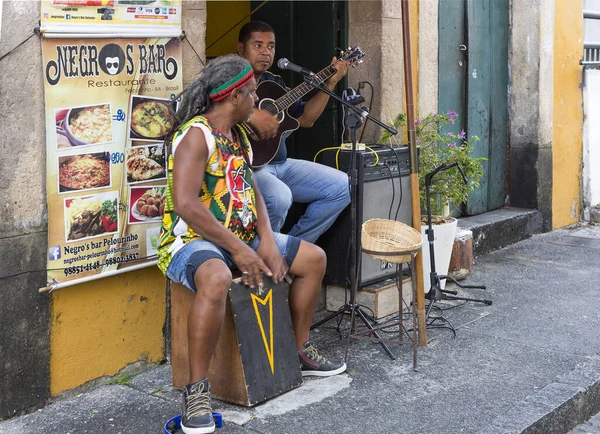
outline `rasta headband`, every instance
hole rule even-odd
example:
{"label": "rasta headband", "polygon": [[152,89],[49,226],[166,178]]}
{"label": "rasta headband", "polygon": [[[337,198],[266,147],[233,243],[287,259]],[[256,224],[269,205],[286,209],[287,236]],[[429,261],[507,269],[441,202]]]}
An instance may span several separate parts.
{"label": "rasta headband", "polygon": [[216,102],[220,101],[224,99],[229,96],[234,89],[243,87],[254,77],[254,73],[251,65],[247,65],[241,72],[231,79],[220,86],[211,90],[209,96],[211,101]]}

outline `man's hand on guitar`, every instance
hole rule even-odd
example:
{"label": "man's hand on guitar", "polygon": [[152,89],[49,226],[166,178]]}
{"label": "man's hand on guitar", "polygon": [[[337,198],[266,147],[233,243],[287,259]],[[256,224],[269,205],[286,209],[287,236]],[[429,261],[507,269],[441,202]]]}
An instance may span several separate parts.
{"label": "man's hand on guitar", "polygon": [[334,75],[329,78],[326,82],[329,85],[333,87],[346,75],[350,64],[349,62],[344,60],[338,59],[334,56],[332,60],[332,66],[336,71]]}
{"label": "man's hand on guitar", "polygon": [[279,124],[276,116],[272,114],[265,110],[258,109],[254,109],[249,121],[254,128],[258,134],[260,139],[265,139],[275,137],[279,128]]}

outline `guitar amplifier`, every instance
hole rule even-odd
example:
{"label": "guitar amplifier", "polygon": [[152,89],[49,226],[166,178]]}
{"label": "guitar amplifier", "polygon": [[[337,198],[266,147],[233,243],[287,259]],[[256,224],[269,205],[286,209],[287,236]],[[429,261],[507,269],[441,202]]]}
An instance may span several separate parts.
{"label": "guitar amplifier", "polygon": [[[373,218],[380,218],[397,220],[412,226],[412,216],[411,195],[409,178],[410,172],[410,156],[408,146],[391,147],[380,145],[368,145],[373,151],[367,149],[356,151],[356,161],[358,180],[357,187],[357,211],[358,241],[360,245],[360,229],[363,222]],[[340,215],[330,229],[320,237],[318,243],[327,253],[327,269],[325,278],[327,283],[345,286],[350,283],[350,253],[349,246],[351,235],[351,206],[348,206]],[[361,288],[396,276],[396,265],[375,260],[362,252],[358,286]],[[347,172],[350,165],[351,150],[328,150],[322,152],[318,162]]]}

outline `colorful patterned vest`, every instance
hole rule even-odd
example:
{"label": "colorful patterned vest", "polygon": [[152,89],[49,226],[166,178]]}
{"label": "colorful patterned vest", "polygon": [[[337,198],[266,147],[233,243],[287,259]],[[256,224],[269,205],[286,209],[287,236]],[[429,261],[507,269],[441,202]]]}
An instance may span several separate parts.
{"label": "colorful patterned vest", "polygon": [[[220,222],[244,242],[249,243],[256,237],[257,222],[255,204],[255,194],[252,183],[251,152],[250,144],[245,133],[235,126],[241,143],[232,142],[212,125],[205,116],[198,116],[183,124],[174,135],[171,143],[177,145],[178,139],[194,124],[201,124],[207,127],[214,138],[215,146],[207,161],[202,188],[198,198]],[[174,254],[189,241],[202,238],[174,212],[172,193],[173,189],[173,178],[174,156],[172,150],[168,157],[167,194],[160,236],[160,246],[158,250],[158,267],[165,273]]]}

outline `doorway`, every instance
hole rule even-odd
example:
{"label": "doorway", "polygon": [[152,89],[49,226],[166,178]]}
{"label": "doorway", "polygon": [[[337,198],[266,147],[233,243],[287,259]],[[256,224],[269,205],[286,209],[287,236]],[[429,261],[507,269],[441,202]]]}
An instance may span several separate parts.
{"label": "doorway", "polygon": [[[207,1],[206,54],[208,58],[235,52],[238,33],[242,25],[251,20],[265,21],[274,28],[276,36],[276,60],[270,71],[282,76],[291,89],[302,83],[302,77],[290,71],[281,71],[275,63],[279,58],[286,57],[292,62],[317,72],[329,64],[333,56],[337,54],[336,48],[347,47],[347,3],[343,1],[271,1]],[[326,109],[312,128],[297,130],[287,141],[288,153],[290,157],[311,160],[318,151],[325,147],[337,146],[341,143],[342,119],[339,105],[330,99]],[[343,79],[335,91],[339,95],[347,82]],[[304,99],[310,98],[313,94],[309,94]]]}
{"label": "doorway", "polygon": [[508,52],[509,0],[461,0],[439,2],[439,70],[439,89],[438,102],[441,113],[452,109],[460,115],[458,121],[449,131],[459,133],[463,128],[469,136],[478,136],[480,140],[475,145],[475,156],[488,158],[484,165],[484,175],[479,188],[470,194],[464,211],[468,215],[480,214],[504,206],[507,194],[508,94]]}

